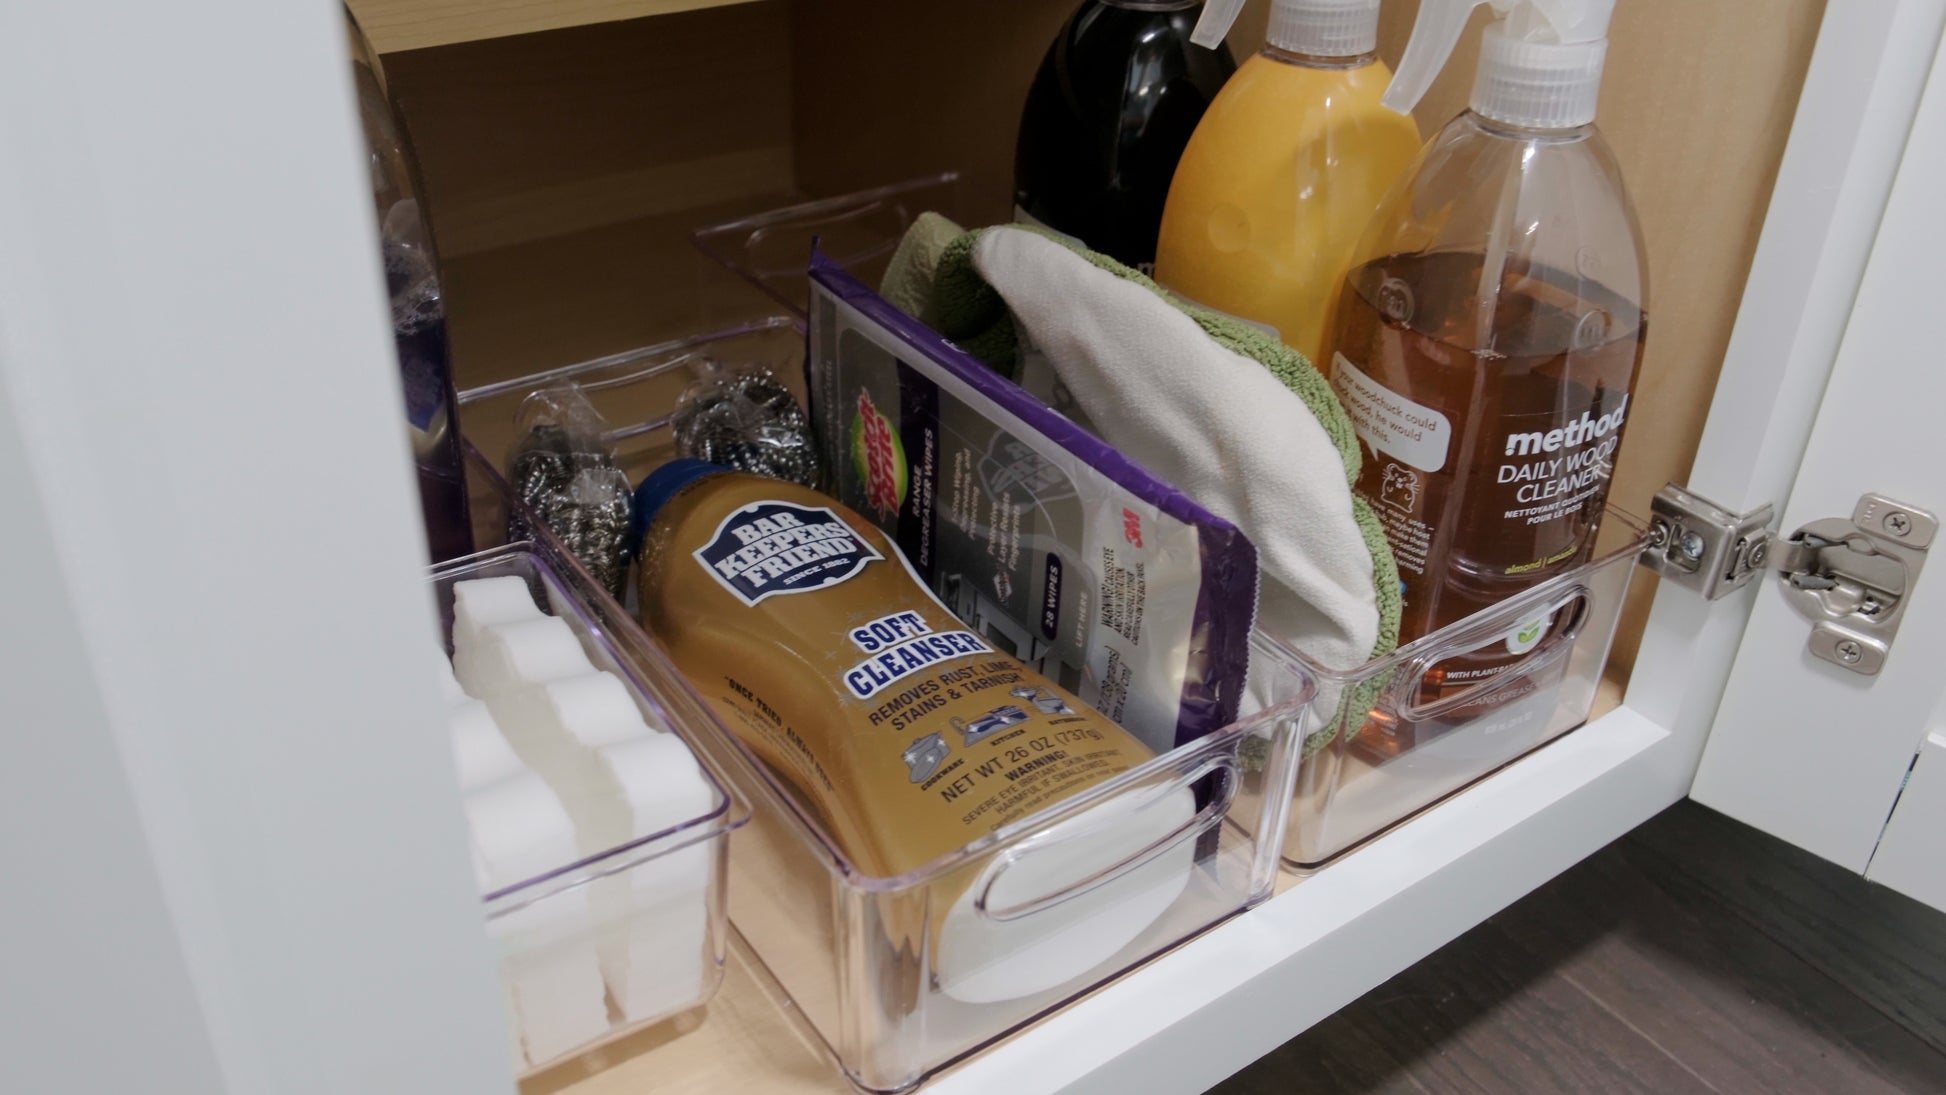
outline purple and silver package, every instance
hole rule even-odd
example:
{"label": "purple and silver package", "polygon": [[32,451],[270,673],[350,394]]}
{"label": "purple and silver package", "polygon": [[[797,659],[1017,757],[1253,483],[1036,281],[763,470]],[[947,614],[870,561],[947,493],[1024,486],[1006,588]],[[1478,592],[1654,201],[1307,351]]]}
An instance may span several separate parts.
{"label": "purple and silver package", "polygon": [[812,260],[807,369],[814,424],[836,496],[883,528],[943,602],[984,637],[1055,679],[1161,753],[1234,722],[1245,684],[1259,578],[1257,549],[1239,530],[895,307],[820,253]]}

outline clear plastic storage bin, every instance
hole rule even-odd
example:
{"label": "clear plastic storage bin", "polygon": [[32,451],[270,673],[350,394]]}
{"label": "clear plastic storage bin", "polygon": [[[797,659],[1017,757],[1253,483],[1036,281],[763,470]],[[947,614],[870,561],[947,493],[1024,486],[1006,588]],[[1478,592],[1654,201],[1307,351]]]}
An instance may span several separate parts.
{"label": "clear plastic storage bin", "polygon": [[[868,1090],[898,1091],[1269,896],[1278,876],[1279,848],[1297,765],[1299,725],[1311,710],[1312,684],[1299,663],[1265,639],[1254,655],[1264,674],[1246,716],[1224,730],[1171,752],[898,878],[869,877],[854,868],[789,786],[707,715],[691,693],[687,707],[722,768],[752,803],[752,821],[735,835],[730,863],[730,920],[780,990],[853,1084]],[[526,392],[563,379],[576,380],[608,420],[624,469],[635,482],[670,455],[660,427],[669,408],[641,413],[643,390],[716,364],[782,366],[775,355],[786,330],[795,338],[788,367],[802,364],[802,336],[786,318],[612,357],[461,395],[470,433],[477,418],[512,415]],[[497,492],[500,513],[521,510],[496,461],[475,450],[471,472]],[[626,648],[651,676],[674,678],[674,670],[631,621]],[[535,533],[552,555],[567,551],[546,529]],[[611,616],[623,610],[602,594]]]}
{"label": "clear plastic storage bin", "polygon": [[692,233],[692,241],[699,250],[801,318],[807,314],[810,241],[816,237],[825,253],[870,284],[877,285],[901,239],[917,215],[931,211],[958,221],[962,207],[960,175],[955,171],[820,200],[810,201],[703,228]]}
{"label": "clear plastic storage bin", "polygon": [[[765,788],[752,822],[738,838],[730,901],[734,925],[856,1086],[877,1092],[902,1089],[1267,898],[1277,878],[1278,849],[1299,720],[1307,710],[1312,688],[1301,668],[1264,643],[1255,656],[1277,666],[1268,704],[1214,734],[988,836],[905,876],[878,879],[856,871],[780,780],[751,762],[750,777]],[[1159,834],[1124,841],[1111,861],[1078,876],[1068,865],[1083,845],[1101,846],[1107,832],[1163,810],[1182,817]]]}
{"label": "clear plastic storage bin", "polygon": [[[516,441],[515,417],[528,395],[567,380],[580,387],[611,427],[603,439],[613,447],[631,484],[638,484],[647,473],[675,455],[669,428],[675,402],[688,385],[716,366],[762,366],[796,391],[802,392],[804,337],[802,323],[795,317],[774,314],[721,330],[677,339],[468,390],[459,397],[465,439],[482,454],[490,454],[489,466],[505,470],[507,456]],[[476,527],[476,532],[497,538],[480,542],[497,543],[505,530]]]}
{"label": "clear plastic storage bin", "polygon": [[[1277,647],[1315,680],[1318,706],[1305,719],[1306,746],[1284,853],[1292,868],[1309,871],[1588,721],[1635,564],[1646,541],[1639,521],[1610,510],[1595,561],[1352,671],[1331,671],[1271,636],[1259,636],[1259,645]],[[930,178],[917,180],[760,213],[695,234],[704,251],[804,316],[809,298],[808,266],[814,241],[864,283],[876,286],[907,225],[928,208],[952,215],[960,208],[957,191]],[[1533,653],[1507,672],[1434,707],[1419,700],[1419,682],[1448,659],[1498,642],[1543,614],[1554,620]],[[832,225],[846,226],[832,246]]]}
{"label": "clear plastic storage bin", "polygon": [[[1605,517],[1597,559],[1349,672],[1330,671],[1295,652],[1289,652],[1316,680],[1318,698],[1311,715],[1284,854],[1292,867],[1309,871],[1585,723],[1591,713],[1637,560],[1647,540],[1641,523],[1612,508]],[[1446,661],[1503,642],[1522,627],[1548,621],[1533,651],[1506,671],[1455,694],[1430,700],[1420,685]]]}
{"label": "clear plastic storage bin", "polygon": [[[666,690],[642,678],[639,656],[627,654],[616,641],[623,621],[583,577],[556,566],[526,543],[495,548],[434,569],[432,583],[450,647],[455,585],[468,580],[512,576],[524,582],[541,610],[566,622],[594,667],[615,674],[651,732],[629,741],[615,771],[651,772],[635,784],[662,791],[654,773],[670,771],[671,732],[701,768],[679,784],[680,797],[634,810],[614,846],[588,852],[554,821],[535,825],[535,817],[565,821],[554,801],[574,815],[578,803],[532,768],[466,788],[465,799],[479,866],[482,838],[523,841],[522,860],[535,863],[531,876],[485,881],[484,906],[488,933],[494,942],[510,1023],[516,1072],[527,1075],[706,1003],[721,982],[727,937],[726,866],[730,834],[749,819],[749,811],[705,765],[693,739],[694,717],[663,701]],[[490,498],[475,516],[490,520],[499,502]]]}

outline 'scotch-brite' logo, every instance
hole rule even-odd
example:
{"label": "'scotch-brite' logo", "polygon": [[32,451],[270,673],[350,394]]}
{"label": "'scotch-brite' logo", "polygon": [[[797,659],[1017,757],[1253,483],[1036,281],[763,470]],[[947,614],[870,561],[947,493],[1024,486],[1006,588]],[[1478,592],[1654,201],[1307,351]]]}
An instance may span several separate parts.
{"label": "'scotch-brite' logo", "polygon": [[846,581],[882,555],[830,509],[772,500],[748,503],[725,518],[709,542],[692,553],[707,573],[750,607],[773,595],[817,591]]}
{"label": "'scotch-brite' logo", "polygon": [[902,505],[908,487],[909,469],[902,445],[891,423],[873,404],[869,392],[861,390],[857,400],[850,441],[856,469],[865,486],[865,503],[880,513],[896,512]]}

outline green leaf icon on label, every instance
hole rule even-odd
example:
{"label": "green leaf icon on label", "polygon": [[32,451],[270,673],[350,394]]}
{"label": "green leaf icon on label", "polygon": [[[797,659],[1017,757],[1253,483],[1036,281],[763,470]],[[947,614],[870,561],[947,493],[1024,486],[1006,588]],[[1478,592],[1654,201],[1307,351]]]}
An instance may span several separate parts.
{"label": "green leaf icon on label", "polygon": [[1552,618],[1552,614],[1520,623],[1505,639],[1505,646],[1509,653],[1518,655],[1526,653],[1536,647],[1545,635]]}

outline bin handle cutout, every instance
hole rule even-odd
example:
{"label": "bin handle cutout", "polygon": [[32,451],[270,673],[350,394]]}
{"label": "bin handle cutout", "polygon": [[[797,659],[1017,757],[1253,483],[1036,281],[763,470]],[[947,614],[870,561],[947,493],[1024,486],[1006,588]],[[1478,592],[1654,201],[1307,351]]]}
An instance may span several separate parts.
{"label": "bin handle cutout", "polygon": [[[974,910],[981,918],[1004,923],[1032,916],[1107,885],[1157,859],[1186,840],[1195,839],[1222,822],[1234,800],[1239,781],[1236,758],[1227,754],[1207,759],[1194,770],[1150,791],[1132,810],[1071,830],[1048,830],[1030,837],[1000,853],[975,885]],[[1036,898],[1001,907],[992,905],[992,891],[1009,868],[1035,853],[1093,836],[1110,827],[1128,823],[1130,818],[1161,803],[1216,772],[1222,772],[1221,786],[1194,816],[1141,849],[1085,877]]]}
{"label": "bin handle cutout", "polygon": [[[1403,687],[1395,692],[1401,722],[1419,722],[1480,702],[1493,692],[1513,682],[1546,670],[1571,652],[1592,612],[1593,594],[1587,585],[1574,585],[1561,590],[1537,606],[1512,606],[1470,627],[1415,659],[1402,679]],[[1422,704],[1415,702],[1427,674],[1436,666],[1449,659],[1473,653],[1502,641],[1512,627],[1527,619],[1555,618],[1572,609],[1522,661],[1455,694]]]}
{"label": "bin handle cutout", "polygon": [[[814,237],[853,223],[861,222],[883,210],[890,209],[902,229],[896,238],[879,242],[833,257],[847,267],[893,252],[916,215],[905,204],[892,201],[889,197],[875,197],[849,208],[810,211],[799,219],[761,225],[750,231],[742,242],[747,254],[780,231],[800,233],[808,229],[816,230]],[[752,268],[759,278],[804,277],[804,264],[800,262],[794,266],[774,268]]]}

